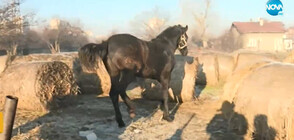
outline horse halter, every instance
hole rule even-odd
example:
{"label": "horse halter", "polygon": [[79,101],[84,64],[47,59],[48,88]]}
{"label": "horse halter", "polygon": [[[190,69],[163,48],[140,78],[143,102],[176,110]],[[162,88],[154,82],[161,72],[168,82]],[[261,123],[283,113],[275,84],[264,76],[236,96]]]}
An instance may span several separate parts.
{"label": "horse halter", "polygon": [[187,39],[184,33],[182,36],[181,34],[180,40],[178,44],[178,49],[181,50],[187,47]]}

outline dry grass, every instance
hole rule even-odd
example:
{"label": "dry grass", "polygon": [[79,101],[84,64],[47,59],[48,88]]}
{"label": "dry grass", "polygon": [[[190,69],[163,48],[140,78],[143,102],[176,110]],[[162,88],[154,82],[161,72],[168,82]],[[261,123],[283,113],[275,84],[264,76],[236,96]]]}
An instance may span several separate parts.
{"label": "dry grass", "polygon": [[56,62],[48,63],[47,65],[43,65],[40,69],[37,74],[37,81],[39,84],[39,88],[41,89],[38,89],[39,92],[37,96],[41,97],[40,98],[41,103],[47,106],[46,108],[48,109],[53,108],[59,108],[60,103],[58,103],[59,98],[63,99],[62,98],[66,96],[71,94],[74,95],[78,94],[79,90],[79,88],[76,83],[76,80],[74,79],[72,70],[66,65],[64,63],[55,61]]}
{"label": "dry grass", "polygon": [[198,71],[197,83],[203,85],[209,85],[213,86],[218,84],[219,80],[219,69],[218,65],[217,56],[215,53],[206,53],[202,54],[199,54],[201,55],[197,56],[199,59],[199,63],[200,65]]}
{"label": "dry grass", "polygon": [[[54,108],[58,108],[63,105],[63,99],[67,96],[76,95],[78,92],[78,87],[74,78],[73,73],[65,63],[55,61],[53,62],[37,62],[18,64],[9,66],[0,76],[0,96],[3,97],[7,95],[13,95],[19,98],[18,107],[26,109],[31,110],[47,111]],[[4,98],[0,98],[0,102],[3,103],[4,102]]]}
{"label": "dry grass", "polygon": [[260,67],[247,76],[239,86],[236,92],[234,102],[236,106],[236,110],[244,115],[248,120],[249,127],[248,134],[250,134],[253,132],[260,137],[268,139],[269,136],[273,136],[269,139],[294,139],[294,133],[293,135],[294,125],[294,107],[293,109],[294,103],[293,93],[294,87],[293,88],[294,80],[294,65],[291,65],[279,63],[272,63]]}
{"label": "dry grass", "polygon": [[13,62],[11,63],[14,64],[18,64],[30,62],[37,62],[41,61],[45,62],[60,61],[66,64],[73,72],[74,77],[76,80],[78,84],[81,89],[80,89],[83,94],[99,94],[108,95],[109,90],[110,86],[107,81],[104,80],[107,79],[107,75],[109,77],[107,72],[105,73],[104,65],[103,63],[98,65],[101,65],[99,69],[93,73],[88,73],[84,71],[83,71],[78,58],[78,53],[76,52],[69,52],[71,53],[67,53],[47,54],[33,54],[25,56],[17,56]]}
{"label": "dry grass", "polygon": [[0,56],[0,73],[3,72],[6,67],[6,64],[8,57],[7,55],[3,55],[5,56]]}

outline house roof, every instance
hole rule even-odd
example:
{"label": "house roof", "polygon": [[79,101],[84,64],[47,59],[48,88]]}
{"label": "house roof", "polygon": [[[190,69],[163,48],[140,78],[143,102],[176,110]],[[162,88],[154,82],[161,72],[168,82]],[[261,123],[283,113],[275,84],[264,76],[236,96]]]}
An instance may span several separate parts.
{"label": "house roof", "polygon": [[287,33],[290,34],[294,34],[294,27],[291,27],[287,29]]}
{"label": "house roof", "polygon": [[268,22],[264,21],[263,25],[260,25],[260,22],[233,22],[232,27],[235,27],[238,31],[240,33],[284,33],[286,31],[282,22]]}

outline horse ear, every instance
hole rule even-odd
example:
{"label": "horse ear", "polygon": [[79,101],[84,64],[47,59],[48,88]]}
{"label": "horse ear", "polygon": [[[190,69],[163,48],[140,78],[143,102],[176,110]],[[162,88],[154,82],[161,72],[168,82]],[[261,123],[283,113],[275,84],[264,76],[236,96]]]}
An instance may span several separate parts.
{"label": "horse ear", "polygon": [[188,25],[186,25],[185,29],[185,33],[188,29]]}

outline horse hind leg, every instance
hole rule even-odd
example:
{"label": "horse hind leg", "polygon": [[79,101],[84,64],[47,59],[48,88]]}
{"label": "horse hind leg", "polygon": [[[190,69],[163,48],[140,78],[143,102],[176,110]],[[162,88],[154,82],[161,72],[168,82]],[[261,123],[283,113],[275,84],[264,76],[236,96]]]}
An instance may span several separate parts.
{"label": "horse hind leg", "polygon": [[121,84],[120,91],[119,93],[121,97],[126,105],[128,109],[128,112],[131,118],[134,118],[135,116],[135,108],[132,101],[131,100],[126,93],[126,89],[128,85],[136,79],[135,74],[134,76],[134,71],[126,70],[128,71],[124,71],[120,72],[120,76],[119,81]]}
{"label": "horse hind leg", "polygon": [[134,111],[134,107],[129,97],[127,96],[125,91],[127,87],[135,78],[134,73],[133,75],[132,71],[120,71],[121,75],[118,75],[114,77],[112,77],[112,85],[110,93],[110,97],[112,101],[114,107],[116,120],[118,124],[119,127],[124,127],[125,125],[124,121],[123,123],[121,112],[120,112],[118,100],[119,96],[120,95],[124,101],[128,108],[130,115],[130,117],[135,117]]}
{"label": "horse hind leg", "polygon": [[110,97],[112,101],[114,107],[115,113],[115,117],[119,127],[120,127],[120,128],[125,126],[125,123],[123,122],[121,113],[119,107],[119,101],[118,103],[119,99],[119,93],[112,88],[110,92]]}
{"label": "horse hind leg", "polygon": [[168,89],[163,89],[163,108],[164,106],[163,115],[163,119],[168,121],[169,122],[173,121],[172,120],[169,114],[168,103]]}
{"label": "horse hind leg", "polygon": [[130,117],[133,118],[136,116],[135,113],[135,108],[132,101],[131,100],[126,93],[125,90],[121,92],[120,91],[120,95],[126,105],[127,106]]}
{"label": "horse hind leg", "polygon": [[163,101],[163,119],[167,120],[169,122],[173,121],[172,120],[169,114],[168,103],[169,94],[168,91],[170,78],[168,77],[164,77],[162,76],[160,80],[160,82],[162,86],[163,98],[162,103]]}

